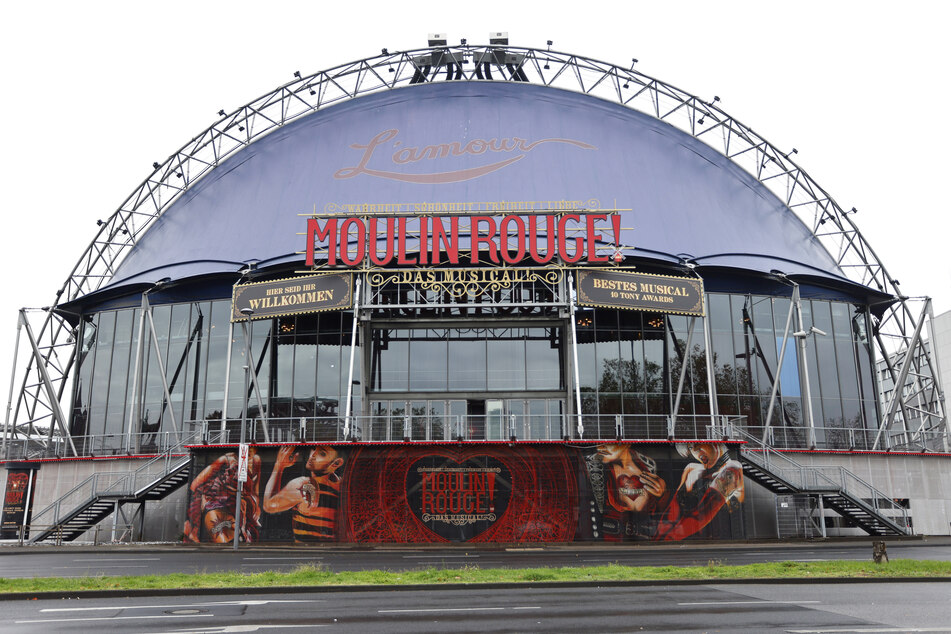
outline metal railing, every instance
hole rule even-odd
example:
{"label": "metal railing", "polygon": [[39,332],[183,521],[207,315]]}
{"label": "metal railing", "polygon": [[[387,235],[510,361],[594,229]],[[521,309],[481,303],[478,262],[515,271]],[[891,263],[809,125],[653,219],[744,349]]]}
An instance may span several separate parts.
{"label": "metal railing", "polygon": [[[577,438],[577,416],[515,414],[463,415],[410,414],[394,414],[350,417],[350,437],[345,436],[346,420],[336,417],[306,417],[259,419],[248,421],[246,436],[249,442],[298,443],[359,441],[370,442],[405,441],[458,441],[511,440],[532,441]],[[741,423],[743,417],[678,416],[676,420],[666,415],[581,415],[584,431],[581,440],[640,440],[697,439],[712,438],[710,428]],[[241,420],[227,420],[221,433],[222,443],[236,443],[240,437]],[[220,430],[221,421],[209,421],[210,427]]]}
{"label": "metal railing", "polygon": [[[361,441],[368,442],[417,441],[548,440],[577,437],[577,416],[553,415],[481,415],[389,414],[350,417],[350,436],[345,435],[346,420],[340,417],[319,417],[257,418],[247,421],[247,440],[252,443],[299,443]],[[764,428],[747,426],[743,416],[680,415],[675,418],[665,414],[605,415],[583,414],[584,440],[654,440],[711,438],[709,427],[729,425],[759,439],[763,438]],[[238,443],[241,420],[185,420],[183,434],[167,431],[146,433],[75,436],[73,442],[80,456],[161,455],[176,447],[206,442]],[[877,430],[831,427],[815,427],[814,445],[809,442],[809,429],[802,427],[770,427],[765,429],[767,445],[775,449],[801,449],[873,451]],[[947,436],[942,432],[896,432],[882,435],[878,450],[921,452],[951,452]],[[3,459],[24,460],[73,456],[71,446],[66,438],[55,437],[51,439],[21,439],[8,442]]]}
{"label": "metal railing", "polygon": [[[814,448],[819,449],[860,451],[885,450],[919,452],[946,452],[950,450],[948,438],[944,432],[912,431],[894,431],[882,434],[882,438],[877,449],[875,445],[878,430],[855,428],[829,427],[816,427]],[[766,430],[766,441],[770,446],[780,449],[796,449],[813,448],[809,441],[809,428],[801,427],[771,427]],[[759,438],[763,437],[764,427],[745,427],[747,432]]]}
{"label": "metal railing", "polygon": [[776,477],[780,478],[794,488],[806,493],[843,493],[866,506],[871,510],[902,527],[907,533],[911,532],[908,510],[874,486],[842,466],[804,466],[795,461],[787,455],[768,445],[762,443],[761,439],[734,426],[729,426],[724,430],[725,436],[746,442],[740,447],[741,454],[755,464]]}

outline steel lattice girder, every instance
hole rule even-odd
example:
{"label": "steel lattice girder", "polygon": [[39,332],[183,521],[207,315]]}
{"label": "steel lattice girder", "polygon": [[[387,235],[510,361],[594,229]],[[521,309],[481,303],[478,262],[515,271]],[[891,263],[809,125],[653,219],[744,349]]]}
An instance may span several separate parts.
{"label": "steel lattice girder", "polygon": [[[57,293],[37,336],[43,364],[62,398],[70,367],[56,362],[64,345],[72,345],[70,326],[50,309],[100,288],[108,282],[125,253],[164,211],[184,192],[226,158],[283,125],[328,106],[363,95],[419,83],[447,80],[525,82],[585,93],[648,114],[704,141],[755,176],[785,203],[808,225],[851,280],[899,298],[883,315],[876,340],[880,356],[897,355],[915,362],[916,387],[905,397],[919,406],[924,402],[938,403],[937,411],[920,425],[926,430],[946,429],[943,401],[931,355],[921,341],[914,342],[912,354],[906,354],[919,319],[911,304],[924,298],[906,298],[848,214],[787,155],[718,107],[718,98],[708,101],[632,69],[556,51],[504,46],[465,45],[386,53],[308,75],[295,74],[295,79],[229,113],[220,110],[218,120],[161,163],[102,225]],[[52,416],[53,408],[38,380],[35,357],[23,365],[23,379],[10,430],[31,429]],[[432,73],[422,73],[430,65]]]}

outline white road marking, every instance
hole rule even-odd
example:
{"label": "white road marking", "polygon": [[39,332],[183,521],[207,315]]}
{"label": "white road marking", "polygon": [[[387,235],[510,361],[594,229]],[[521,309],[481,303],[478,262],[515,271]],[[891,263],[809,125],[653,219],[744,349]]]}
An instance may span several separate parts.
{"label": "white road marking", "polygon": [[190,614],[186,615],[154,615],[132,616],[100,617],[89,617],[77,618],[55,619],[31,620],[15,621],[16,624],[45,623],[64,622],[108,621],[113,620],[150,619],[175,618],[215,617],[214,614]]}
{"label": "white road marking", "polygon": [[291,559],[295,561],[302,561],[306,559],[323,559],[323,557],[241,557],[246,561],[252,561],[256,559]]}
{"label": "white road marking", "polygon": [[794,634],[830,634],[833,632],[853,632],[857,633],[872,632],[948,632],[948,627],[867,627],[863,628],[839,628],[832,630],[785,630]]}
{"label": "white road marking", "polygon": [[[151,566],[145,565],[126,565],[114,565],[96,566],[94,567],[107,568],[148,568]],[[57,567],[52,567],[52,569],[88,569],[93,566],[55,566]]]}
{"label": "white road marking", "polygon": [[471,555],[465,554],[467,555],[404,555],[403,558],[410,559],[412,558],[417,559],[438,559],[461,558],[479,558],[481,555]]}
{"label": "white road marking", "polygon": [[198,630],[176,630],[169,632],[159,634],[200,634],[242,632],[252,632],[264,629],[306,628],[325,627],[329,624],[307,624],[303,625],[299,624],[287,625],[263,624],[247,624],[245,625],[217,626]]}
{"label": "white road marking", "polygon": [[517,610],[541,609],[541,606],[523,606],[519,607],[514,607],[510,609]]}
{"label": "white road marking", "polygon": [[706,606],[731,605],[767,604],[817,604],[822,602],[817,600],[801,601],[785,601],[753,600],[748,601],[720,601],[698,602],[684,602],[678,603],[678,605],[685,606],[691,605]]}
{"label": "white road marking", "polygon": [[200,606],[214,606],[237,605],[254,606],[265,605],[271,603],[307,603],[326,602],[326,600],[243,600],[239,601],[225,601],[159,605],[137,605],[129,606],[127,605],[115,606],[60,608],[49,608],[40,610],[41,613],[56,612],[72,612],[114,610],[147,609],[157,609],[186,608]]}
{"label": "white road marking", "polygon": [[110,558],[106,559],[98,558],[90,558],[88,559],[75,559],[71,561],[76,562],[93,562],[98,563],[102,562],[129,561],[160,561],[162,558]]}
{"label": "white road marking", "polygon": [[400,609],[378,610],[378,613],[419,613],[442,612],[456,612],[479,611],[502,611],[507,608],[501,607],[473,607],[471,608],[443,608],[421,609]]}

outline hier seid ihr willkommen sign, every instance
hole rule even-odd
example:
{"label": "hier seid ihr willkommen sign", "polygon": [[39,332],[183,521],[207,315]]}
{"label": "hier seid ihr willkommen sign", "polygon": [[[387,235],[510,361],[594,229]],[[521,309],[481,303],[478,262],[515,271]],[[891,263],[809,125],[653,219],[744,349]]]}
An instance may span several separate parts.
{"label": "hier seid ihr willkommen sign", "polygon": [[585,305],[674,313],[697,316],[703,316],[703,289],[701,280],[692,278],[601,270],[583,270],[578,272],[578,304]]}
{"label": "hier seid ihr willkommen sign", "polygon": [[350,273],[339,273],[310,276],[239,285],[234,286],[231,321],[242,321],[246,318],[242,310],[251,309],[250,319],[260,319],[295,314],[347,309],[351,307],[353,299],[352,286],[352,278]]}

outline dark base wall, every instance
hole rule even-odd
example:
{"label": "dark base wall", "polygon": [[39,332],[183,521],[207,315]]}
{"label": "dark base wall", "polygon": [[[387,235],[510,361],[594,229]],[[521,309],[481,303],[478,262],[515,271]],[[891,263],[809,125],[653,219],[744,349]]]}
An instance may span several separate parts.
{"label": "dark base wall", "polygon": [[[751,513],[743,511],[748,485],[728,443],[712,443],[688,447],[671,443],[601,444],[524,443],[438,444],[253,446],[242,501],[241,535],[245,542],[466,543],[673,541],[688,539],[742,540],[752,537],[747,526]],[[186,540],[223,543],[233,539],[238,466],[236,447],[195,448],[186,524]]]}

